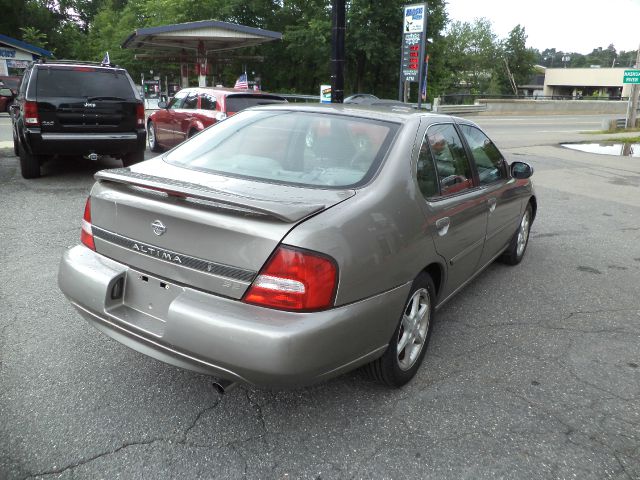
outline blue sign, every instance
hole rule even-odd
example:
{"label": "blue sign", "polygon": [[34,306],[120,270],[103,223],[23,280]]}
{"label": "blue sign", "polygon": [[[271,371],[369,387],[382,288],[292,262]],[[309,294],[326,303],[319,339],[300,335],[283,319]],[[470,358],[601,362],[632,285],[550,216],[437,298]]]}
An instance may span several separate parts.
{"label": "blue sign", "polygon": [[404,7],[404,20],[403,33],[422,33],[424,29],[425,4],[419,4],[417,5],[410,5]]}
{"label": "blue sign", "polygon": [[16,55],[16,51],[11,49],[6,49],[0,48],[0,57],[7,58],[15,58]]}

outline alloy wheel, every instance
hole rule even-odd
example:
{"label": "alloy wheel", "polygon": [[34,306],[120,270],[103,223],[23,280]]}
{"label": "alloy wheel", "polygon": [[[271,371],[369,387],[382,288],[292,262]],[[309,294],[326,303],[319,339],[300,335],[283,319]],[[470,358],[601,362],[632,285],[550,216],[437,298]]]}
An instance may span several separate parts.
{"label": "alloy wheel", "polygon": [[526,210],[521,221],[520,227],[518,233],[517,244],[517,248],[516,252],[518,257],[522,256],[526,247],[528,239],[530,227],[530,221],[529,210]]}
{"label": "alloy wheel", "polygon": [[398,335],[397,352],[398,367],[405,372],[411,368],[419,357],[426,340],[430,321],[430,299],[427,289],[422,288],[414,292],[403,315],[401,324]]}

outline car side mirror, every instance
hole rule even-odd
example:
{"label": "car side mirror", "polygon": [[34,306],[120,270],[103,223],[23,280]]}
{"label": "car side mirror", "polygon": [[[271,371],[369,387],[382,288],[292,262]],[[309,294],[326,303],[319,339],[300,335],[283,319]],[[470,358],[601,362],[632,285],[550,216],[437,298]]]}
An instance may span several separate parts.
{"label": "car side mirror", "polygon": [[166,109],[167,107],[167,103],[165,101],[162,101],[158,102],[158,107],[161,109]]}
{"label": "car side mirror", "polygon": [[516,161],[510,164],[511,173],[512,177],[518,179],[525,179],[529,178],[533,175],[534,171],[533,167],[524,162]]}

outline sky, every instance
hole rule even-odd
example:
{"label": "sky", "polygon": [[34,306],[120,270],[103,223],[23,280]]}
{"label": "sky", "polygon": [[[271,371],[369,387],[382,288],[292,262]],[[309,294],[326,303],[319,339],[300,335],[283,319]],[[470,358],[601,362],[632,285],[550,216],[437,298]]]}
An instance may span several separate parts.
{"label": "sky", "polygon": [[598,47],[606,48],[612,43],[618,51],[636,50],[640,42],[640,0],[609,0],[602,2],[591,2],[587,0],[542,0],[526,1],[486,0],[447,0],[447,10],[450,20],[472,22],[475,18],[484,17],[492,22],[494,32],[500,38],[505,38],[514,27],[519,24],[524,27],[528,37],[527,46],[541,51],[547,48],[554,48],[558,51],[574,52],[586,54]]}

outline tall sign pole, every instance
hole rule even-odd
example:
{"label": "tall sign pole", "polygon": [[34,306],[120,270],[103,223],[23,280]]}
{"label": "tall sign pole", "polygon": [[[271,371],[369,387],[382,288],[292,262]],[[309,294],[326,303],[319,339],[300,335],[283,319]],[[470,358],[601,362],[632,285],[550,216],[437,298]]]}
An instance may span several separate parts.
{"label": "tall sign pole", "polygon": [[345,0],[332,0],[332,28],[331,51],[331,103],[343,103],[344,97],[344,74],[345,52],[345,33],[346,29],[345,20]]}
{"label": "tall sign pole", "polygon": [[421,108],[421,94],[422,78],[424,67],[425,52],[426,44],[427,12],[425,3],[417,4],[408,5],[403,8],[404,15],[401,51],[401,62],[399,96],[399,100],[403,102],[404,92],[404,87],[407,82],[418,82],[418,108]]}

